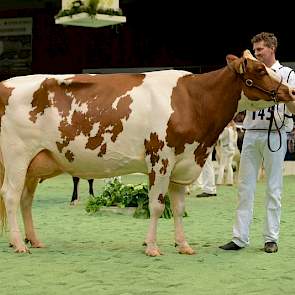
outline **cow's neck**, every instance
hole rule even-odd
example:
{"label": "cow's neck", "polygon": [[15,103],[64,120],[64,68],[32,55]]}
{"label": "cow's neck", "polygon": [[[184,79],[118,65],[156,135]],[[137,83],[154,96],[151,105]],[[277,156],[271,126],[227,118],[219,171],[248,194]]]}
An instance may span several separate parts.
{"label": "cow's neck", "polygon": [[171,104],[173,111],[168,122],[166,139],[168,146],[175,148],[175,154],[181,154],[184,150],[186,144],[201,143],[196,153],[202,155],[195,157],[204,160],[208,150],[217,140],[224,127],[228,124],[233,117],[236,111],[241,91],[241,83],[239,79],[231,70],[225,68],[220,70],[200,75],[188,75],[179,79],[177,86],[173,91],[171,100]]}
{"label": "cow's neck", "polygon": [[[228,67],[225,67],[219,70],[199,75],[195,75],[192,79],[191,85],[190,87],[193,99],[193,105],[196,112],[200,109],[203,111],[199,115],[202,122],[208,121],[208,124],[204,124],[204,136],[207,134],[211,134],[208,139],[210,143],[215,142],[218,138],[219,135],[227,124],[232,120],[237,111],[239,98],[240,99],[242,88],[241,82],[238,76]],[[192,81],[196,80],[196,82]]]}

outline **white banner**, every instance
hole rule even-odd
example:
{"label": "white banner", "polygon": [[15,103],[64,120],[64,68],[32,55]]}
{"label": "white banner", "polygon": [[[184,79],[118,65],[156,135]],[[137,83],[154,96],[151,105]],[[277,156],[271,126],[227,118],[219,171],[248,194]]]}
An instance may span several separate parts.
{"label": "white banner", "polygon": [[0,19],[0,67],[1,77],[9,77],[19,75],[25,75],[31,73],[32,58],[32,18],[28,17],[22,18],[8,18]]}

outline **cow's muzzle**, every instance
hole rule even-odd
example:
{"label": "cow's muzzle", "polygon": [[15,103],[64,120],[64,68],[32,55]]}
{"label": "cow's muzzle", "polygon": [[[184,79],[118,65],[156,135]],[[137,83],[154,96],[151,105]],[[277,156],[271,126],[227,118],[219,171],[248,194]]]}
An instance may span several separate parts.
{"label": "cow's muzzle", "polygon": [[295,88],[290,88],[289,93],[293,100],[295,100]]}

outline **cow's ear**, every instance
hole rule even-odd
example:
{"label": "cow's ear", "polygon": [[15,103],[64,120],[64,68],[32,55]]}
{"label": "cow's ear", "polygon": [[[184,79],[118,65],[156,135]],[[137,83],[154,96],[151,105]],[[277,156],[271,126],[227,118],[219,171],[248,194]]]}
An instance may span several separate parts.
{"label": "cow's ear", "polygon": [[256,60],[256,58],[251,54],[250,50],[246,49],[248,50],[246,50],[243,52],[243,56],[244,58],[248,58],[254,60]]}
{"label": "cow's ear", "polygon": [[242,74],[246,71],[247,65],[247,59],[245,58],[243,58],[241,64],[240,62],[239,73]]}
{"label": "cow's ear", "polygon": [[226,56],[226,60],[228,65],[230,66],[231,63],[237,59],[238,59],[238,57],[234,55],[230,54]]}
{"label": "cow's ear", "polygon": [[233,69],[234,69],[234,71],[240,74],[243,74],[245,71],[247,64],[247,62],[245,58],[239,58],[233,55],[227,55],[226,59],[227,61],[228,66]]}

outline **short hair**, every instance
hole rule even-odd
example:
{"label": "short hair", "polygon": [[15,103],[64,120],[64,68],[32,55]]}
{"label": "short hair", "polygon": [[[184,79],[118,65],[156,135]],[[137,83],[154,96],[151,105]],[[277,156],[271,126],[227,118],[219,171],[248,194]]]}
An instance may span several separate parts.
{"label": "short hair", "polygon": [[270,48],[274,48],[274,50],[276,50],[278,45],[278,42],[276,36],[272,33],[266,32],[262,32],[256,35],[251,39],[251,43],[253,44],[259,42],[264,41],[265,46],[269,47]]}

